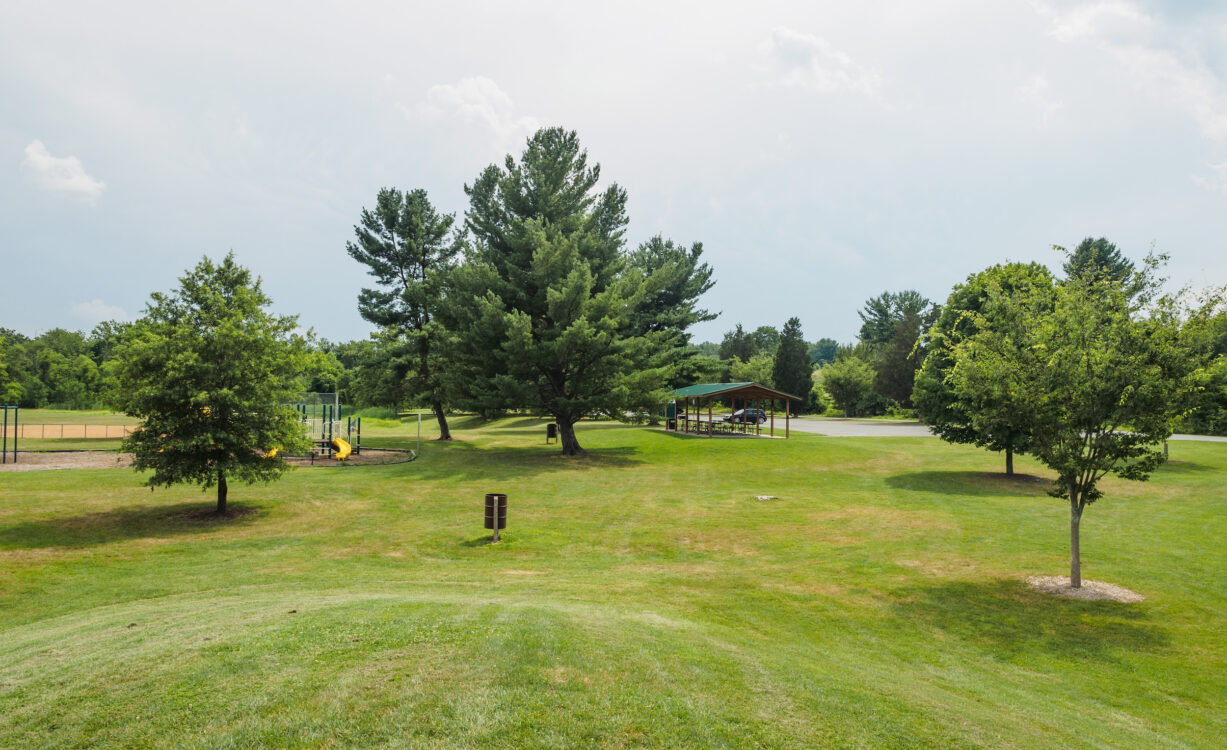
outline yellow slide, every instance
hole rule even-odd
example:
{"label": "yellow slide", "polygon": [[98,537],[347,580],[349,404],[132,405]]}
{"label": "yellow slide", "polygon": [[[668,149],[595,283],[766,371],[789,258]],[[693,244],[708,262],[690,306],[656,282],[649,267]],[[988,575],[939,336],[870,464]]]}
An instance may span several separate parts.
{"label": "yellow slide", "polygon": [[346,441],[340,438],[334,438],[331,444],[336,453],[337,460],[344,461],[350,456],[352,450],[350,444]]}

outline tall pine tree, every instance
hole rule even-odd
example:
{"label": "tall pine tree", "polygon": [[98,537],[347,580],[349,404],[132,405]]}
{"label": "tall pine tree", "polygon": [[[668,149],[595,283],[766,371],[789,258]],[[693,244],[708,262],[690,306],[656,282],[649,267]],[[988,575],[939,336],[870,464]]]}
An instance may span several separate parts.
{"label": "tall pine tree", "polygon": [[362,289],[359,298],[359,311],[363,318],[384,328],[386,336],[398,343],[389,366],[406,386],[407,396],[431,405],[439,426],[441,441],[451,439],[444,409],[440,372],[444,365],[440,362],[437,343],[443,332],[435,317],[441,305],[445,279],[461,246],[459,238],[451,233],[454,215],[437,213],[424,190],[400,191],[391,187],[378,191],[375,210],[362,209],[360,225],[355,226],[356,242],[347,243],[347,253],[366,266],[378,282],[379,289]]}
{"label": "tall pine tree", "polygon": [[804,340],[799,319],[794,316],[786,322],[780,334],[780,341],[774,358],[773,379],[776,388],[785,392],[800,397],[802,406],[807,401],[809,392],[813,387],[812,368],[808,354],[808,345]]}
{"label": "tall pine tree", "polygon": [[655,355],[675,341],[674,324],[663,330],[645,330],[644,304],[665,287],[665,274],[644,275],[624,251],[626,193],[615,184],[598,192],[599,166],[590,164],[575,132],[552,127],[534,133],[518,161],[509,155],[502,167],[489,165],[466,191],[471,201],[465,224],[473,240],[469,261],[456,274],[448,301],[450,383],[461,402],[478,409],[529,407],[550,414],[559,426],[563,454],[580,452],[573,425],[580,419],[593,414],[620,415],[649,402],[661,403],[672,367]]}
{"label": "tall pine tree", "polygon": [[635,313],[635,330],[641,335],[662,334],[654,358],[674,369],[668,385],[675,387],[692,383],[711,367],[692,344],[688,331],[694,324],[715,319],[717,315],[697,306],[699,298],[714,285],[711,268],[705,263],[701,263],[702,243],[694,242],[689,248],[657,235],[640,245],[630,256],[630,261],[647,279],[648,291]]}
{"label": "tall pine tree", "polygon": [[1133,276],[1135,269],[1134,264],[1125,257],[1114,244],[1102,237],[1098,238],[1086,237],[1073,251],[1068,253],[1063,269],[1069,279],[1082,279],[1088,281],[1104,281],[1110,284],[1122,285]]}

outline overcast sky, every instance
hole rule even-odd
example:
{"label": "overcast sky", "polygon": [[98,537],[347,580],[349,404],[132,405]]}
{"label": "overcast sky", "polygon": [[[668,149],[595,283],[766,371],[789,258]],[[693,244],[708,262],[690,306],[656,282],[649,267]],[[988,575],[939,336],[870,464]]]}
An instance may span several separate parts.
{"label": "overcast sky", "polygon": [[1152,245],[1171,254],[1172,280],[1197,286],[1227,283],[1227,4],[1208,2],[971,2],[612,3],[599,10],[576,3],[310,3],[85,3],[5,1],[0,8],[0,324],[32,335],[56,326],[87,330],[100,320],[139,316],[151,291],[166,290],[203,255],[219,257],[229,250],[262,277],[276,307],[333,341],[365,337],[371,329],[356,313],[356,295],[371,280],[344,250],[361,210],[383,186],[427,189],[438,208],[464,214],[464,186],[543,124],[575,128],[606,179],[628,189],[632,244],[658,233],[681,242],[702,241],[718,282],[704,303],[723,315],[695,332],[713,341],[739,322],[751,328],[800,316],[807,338],[854,339],[863,301],[886,290],[915,289],[938,301],[971,272],[1008,259],[1060,264],[1051,246],[1103,234],[1136,259]]}

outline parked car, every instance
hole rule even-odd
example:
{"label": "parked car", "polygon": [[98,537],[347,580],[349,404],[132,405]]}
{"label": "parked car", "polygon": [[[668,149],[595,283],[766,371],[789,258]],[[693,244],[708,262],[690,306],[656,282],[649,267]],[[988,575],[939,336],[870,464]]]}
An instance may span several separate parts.
{"label": "parked car", "polygon": [[747,423],[753,424],[755,423],[762,424],[767,422],[768,417],[765,411],[758,409],[739,409],[731,415],[725,416],[722,421],[738,424]]}

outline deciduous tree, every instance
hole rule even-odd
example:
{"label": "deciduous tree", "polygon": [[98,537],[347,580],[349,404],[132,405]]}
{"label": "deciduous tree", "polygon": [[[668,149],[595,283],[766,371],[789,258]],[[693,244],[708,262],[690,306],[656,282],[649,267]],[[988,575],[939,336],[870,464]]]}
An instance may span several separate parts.
{"label": "deciduous tree", "polygon": [[821,366],[834,361],[838,352],[839,346],[835,340],[828,338],[822,338],[810,345],[808,351],[811,363],[815,365]]}
{"label": "deciduous tree", "polygon": [[[1005,454],[1005,474],[1013,475],[1013,455],[1027,451],[1030,440],[1028,428],[1010,400],[1000,403],[993,401],[991,393],[969,394],[963,399],[957,398],[949,381],[954,364],[954,350],[961,342],[977,333],[989,314],[1021,316],[1012,318],[1000,317],[987,322],[996,330],[1018,336],[1034,316],[1046,313],[1053,305],[1054,282],[1048,269],[1039,264],[1012,263],[994,266],[970,276],[952,291],[937,321],[926,334],[928,353],[916,377],[912,399],[920,417],[937,435],[948,442],[972,444]],[[990,296],[1016,298],[1012,305],[995,304],[986,309]]]}
{"label": "deciduous tree", "polygon": [[1192,397],[1189,412],[1181,421],[1181,430],[1202,434],[1227,435],[1227,312],[1219,311],[1208,317],[1188,321],[1184,331],[1186,339],[1195,352],[1205,363],[1204,378],[1200,388]]}
{"label": "deciduous tree", "polygon": [[735,359],[729,361],[729,382],[755,382],[768,387],[777,387],[773,377],[773,358],[764,354],[758,354],[753,356],[747,361]]}
{"label": "deciduous tree", "polygon": [[871,363],[875,371],[875,388],[880,394],[905,406],[910,406],[915,374],[923,362],[925,352],[923,346],[917,347],[917,342],[938,317],[939,308],[917,292],[909,290],[897,293],[886,292],[867,301],[865,307],[858,313],[862,320],[860,335],[861,342],[869,346],[872,353]]}
{"label": "deciduous tree", "polygon": [[[992,287],[974,326],[977,332],[953,346],[954,366],[949,381],[956,396],[963,401],[976,431],[991,431],[999,418],[994,412],[982,417],[975,406],[985,400],[1013,409],[1030,436],[1029,452],[1059,475],[1050,493],[1067,501],[1070,507],[1071,587],[1081,587],[1079,523],[1087,506],[1103,496],[1098,482],[1109,473],[1133,480],[1145,480],[1164,459],[1162,444],[1171,433],[1171,424],[1196,383],[1198,362],[1181,339],[1173,298],[1165,298],[1146,311],[1128,295],[1125,286],[1146,287],[1147,279],[1123,283],[1098,276],[1076,276],[1056,287],[1051,310],[1034,310],[1032,297],[1004,293],[1000,286]],[[1153,261],[1149,260],[1143,276],[1153,273]],[[1028,320],[1020,329],[1011,321]]]}
{"label": "deciduous tree", "polygon": [[750,335],[745,332],[741,324],[737,324],[734,330],[725,333],[719,349],[719,357],[726,360],[737,359],[747,361],[755,355],[756,347]]}
{"label": "deciduous tree", "polygon": [[150,487],[188,483],[217,488],[217,512],[226,511],[229,481],[272,481],[289,468],[281,454],[306,452],[309,444],[292,403],[307,359],[304,341],[293,333],[297,326],[296,316],[275,316],[266,310],[271,303],[249,271],[237,265],[232,252],[219,264],[206,258],[180,279],[179,289],[169,294],[154,293],[143,317],[117,349],[119,387],[112,396],[115,408],[142,421],[142,427],[124,440],[124,450],[134,453],[134,469],[149,472],[146,482]]}
{"label": "deciduous tree", "polygon": [[856,356],[850,355],[838,359],[822,369],[822,383],[827,393],[846,416],[861,416],[866,402],[873,397],[874,370],[869,363]]}

